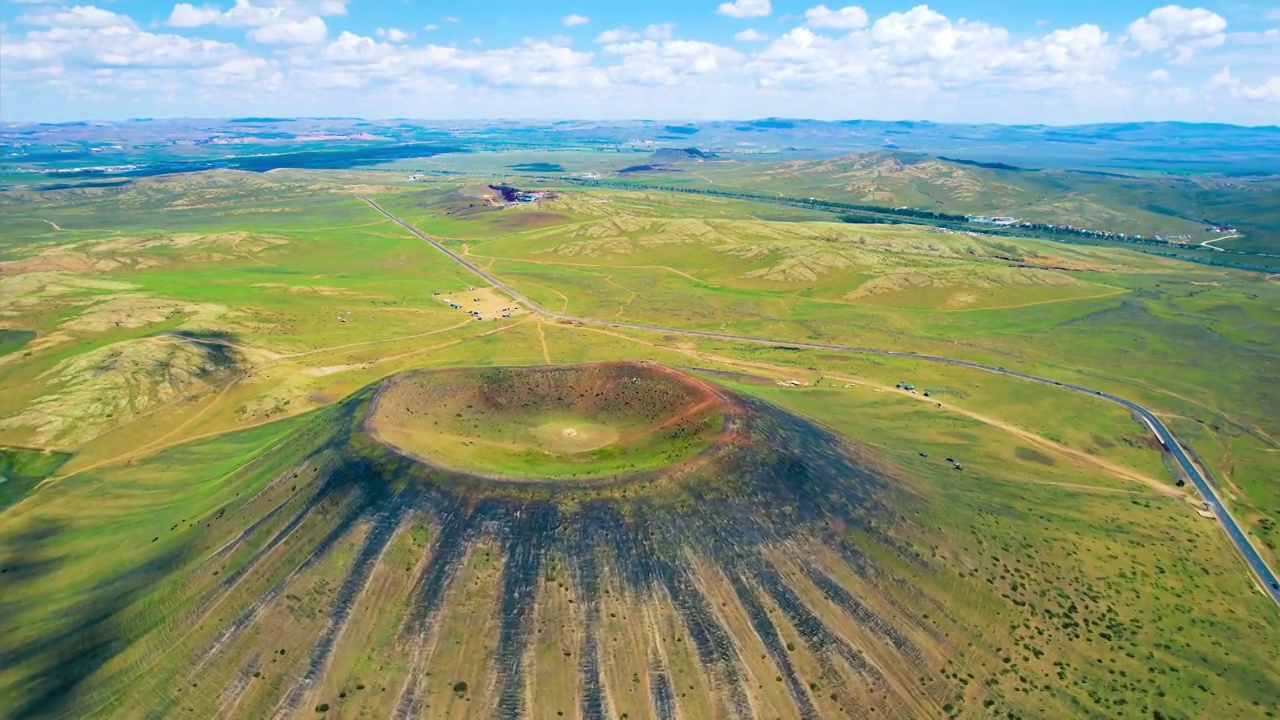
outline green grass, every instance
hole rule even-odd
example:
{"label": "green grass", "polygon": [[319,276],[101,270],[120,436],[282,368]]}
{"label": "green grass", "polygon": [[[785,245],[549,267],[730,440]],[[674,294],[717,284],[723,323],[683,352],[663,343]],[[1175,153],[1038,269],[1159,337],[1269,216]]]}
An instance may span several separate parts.
{"label": "green grass", "polygon": [[18,330],[0,329],[0,356],[16,352],[36,336],[36,332],[24,330]]}
{"label": "green grass", "polygon": [[[309,414],[389,375],[413,369],[647,360],[760,376],[725,383],[835,428],[920,501],[906,539],[950,570],[938,576],[894,566],[916,591],[901,602],[946,624],[966,649],[921,682],[947,691],[966,713],[1037,708],[1047,716],[1263,717],[1274,688],[1276,614],[1253,589],[1218,527],[1165,494],[1172,482],[1161,457],[1126,411],[1093,398],[974,371],[900,359],[764,347],[667,334],[531,321],[465,324],[430,293],[460,291],[478,280],[350,196],[359,189],[554,311],[654,325],[932,353],[1022,370],[1131,397],[1161,414],[1208,466],[1248,531],[1275,558],[1280,509],[1279,283],[1258,274],[1207,268],[1117,250],[821,222],[813,211],[671,193],[559,188],[563,197],[538,208],[471,208],[467,193],[512,164],[547,161],[577,172],[598,161],[567,154],[511,153],[438,159],[474,163],[478,175],[433,177],[411,185],[393,173],[210,173],[93,192],[51,193],[6,205],[0,259],[26,264],[52,254],[114,263],[5,274],[6,329],[0,335],[0,419],[75,394],[67,366],[115,347],[141,347],[168,332],[206,333],[238,348],[229,372],[182,383],[172,364],[101,362],[81,375],[119,380],[110,388],[137,410],[108,417],[81,403],[93,439],[0,452],[0,564],[5,572],[3,655],[19,658],[0,669],[0,696],[78,697],[127,715],[153,696],[215,709],[220,688],[203,687],[186,700],[170,693],[187,675],[171,658],[188,656],[279,576],[263,576],[184,640],[192,599],[216,581],[199,562],[240,526],[205,524],[221,508],[241,504],[314,449],[331,409]],[[469,429],[522,446],[505,455],[458,444],[451,458],[498,474],[599,475],[677,460],[669,444],[642,445],[629,455],[532,452],[538,425],[602,424],[624,435],[631,421],[548,408],[532,413],[477,413]],[[378,655],[349,659],[353,674],[409,672],[391,624],[381,618],[367,629]],[[293,645],[262,686],[276,688],[322,618],[278,619]],[[304,582],[318,594],[348,565],[359,528]],[[397,571],[408,573],[438,529],[423,526],[421,537],[391,545]],[[270,558],[271,574],[302,561],[303,542]],[[56,291],[19,290],[10,277],[57,279]],[[0,427],[5,445],[32,445],[29,427]],[[249,239],[179,244],[185,236],[235,232]],[[901,379],[931,391],[930,403],[891,387]],[[228,557],[224,573],[247,561],[260,537]],[[251,512],[302,502],[267,494]],[[240,709],[255,713],[273,692],[263,689]],[[224,679],[240,670],[220,659],[209,672]],[[163,312],[137,320],[144,303],[161,303]],[[154,403],[157,387],[173,392],[169,403]],[[1029,283],[1026,273],[1066,278]],[[327,530],[308,526],[308,542]]]}
{"label": "green grass", "polygon": [[[998,429],[927,410],[899,395],[869,393],[862,389],[767,389],[755,384],[736,384],[737,388],[822,420],[907,472],[911,489],[929,500],[923,515],[915,520],[930,538],[918,549],[951,569],[940,577],[924,578],[908,564],[897,569],[944,597],[943,611],[967,625],[973,651],[953,658],[943,675],[977,676],[964,684],[966,701],[980,707],[981,692],[1015,705],[1030,702],[1051,715],[1097,716],[1148,715],[1156,708],[1170,717],[1224,714],[1261,715],[1274,685],[1275,649],[1254,640],[1255,633],[1271,633],[1280,621],[1228,550],[1226,538],[1212,521],[1190,517],[1181,503],[1103,478],[1062,456],[1030,459]],[[962,460],[966,469],[956,472],[942,459],[950,455]]]}
{"label": "green grass", "polygon": [[0,448],[0,512],[17,503],[37,486],[40,481],[54,474],[70,458],[68,454],[21,448]]}

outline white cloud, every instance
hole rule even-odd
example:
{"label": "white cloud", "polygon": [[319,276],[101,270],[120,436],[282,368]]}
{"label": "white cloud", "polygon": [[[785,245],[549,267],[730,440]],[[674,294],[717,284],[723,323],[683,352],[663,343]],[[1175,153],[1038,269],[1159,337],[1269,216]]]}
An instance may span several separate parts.
{"label": "white cloud", "polygon": [[282,19],[285,13],[283,6],[256,5],[250,0],[236,0],[235,4],[224,12],[207,5],[196,7],[188,3],[176,4],[171,12],[168,24],[175,27],[196,27],[208,25],[216,25],[226,27],[260,27]]}
{"label": "white cloud", "polygon": [[1251,100],[1258,100],[1276,102],[1280,102],[1280,76],[1275,76],[1258,85],[1241,85],[1232,91],[1235,96]]}
{"label": "white cloud", "polygon": [[408,39],[411,35],[407,32],[394,27],[392,28],[378,28],[374,33],[379,37],[384,37],[393,43],[401,43]]}
{"label": "white cloud", "polygon": [[772,42],[747,65],[760,86],[775,88],[833,88],[845,85],[910,89],[919,95],[984,87],[1003,92],[1030,91],[1107,85],[1109,72],[1118,67],[1121,55],[1106,33],[1093,24],[1058,30],[1039,38],[1015,39],[1008,30],[975,21],[953,20],[923,5],[907,11],[890,13],[864,29],[854,31],[838,39],[823,36],[806,27],[796,28]]}
{"label": "white cloud", "polygon": [[327,27],[323,19],[314,16],[303,20],[278,22],[257,27],[248,32],[248,37],[254,41],[262,44],[281,45],[303,45],[320,43],[324,41],[327,35]]}
{"label": "white cloud", "polygon": [[1128,38],[1130,43],[1139,50],[1150,53],[1167,51],[1167,55],[1177,62],[1188,61],[1198,49],[1219,47],[1224,44],[1227,21],[1219,15],[1203,8],[1188,9],[1177,5],[1168,5],[1152,11],[1146,16],[1135,21],[1128,26]]}
{"label": "white cloud", "polygon": [[569,27],[585,25],[590,22],[589,18],[578,14],[571,14],[562,18],[561,22],[564,26]]}
{"label": "white cloud", "polygon": [[[287,23],[304,23],[323,16],[342,15],[346,14],[346,0],[275,0],[262,4],[255,4],[254,0],[236,0],[233,6],[225,11],[206,4],[198,7],[188,3],[179,3],[172,9],[167,24],[173,27],[191,28],[212,25],[224,27],[251,28]],[[271,31],[278,33],[288,32],[284,30]]]}
{"label": "white cloud", "polygon": [[597,43],[612,43],[632,41],[640,39],[640,34],[625,27],[621,27],[601,32],[593,41]]}
{"label": "white cloud", "polygon": [[188,3],[179,3],[172,9],[167,24],[172,27],[189,28],[198,27],[217,23],[222,17],[223,13],[216,8],[206,6],[198,7]]}
{"label": "white cloud", "polygon": [[1209,83],[1212,86],[1228,86],[1236,84],[1238,82],[1234,77],[1229,67],[1225,67],[1210,78]]}
{"label": "white cloud", "polygon": [[669,40],[674,36],[675,24],[669,22],[660,24],[651,24],[646,27],[643,32],[643,38],[651,40]]}
{"label": "white cloud", "polygon": [[[1177,118],[1273,123],[1280,90],[1273,50],[1280,42],[1280,30],[1255,27],[1232,33],[1208,11],[1162,8],[1112,35],[1092,23],[1058,30],[1008,29],[995,23],[949,17],[922,4],[872,20],[849,0],[813,6],[783,34],[759,23],[736,34],[730,47],[678,35],[672,23],[604,29],[586,51],[575,51],[566,36],[490,48],[468,40],[476,31],[440,44],[412,45],[410,29],[424,36],[457,18],[437,20],[421,28],[368,28],[368,37],[347,30],[329,16],[344,14],[349,4],[330,0],[198,0],[170,5],[167,22],[181,33],[142,29],[145,13],[122,14],[72,2],[35,6],[0,28],[5,118],[67,113],[138,114],[386,113],[554,116],[573,106],[588,117],[665,114],[692,117],[773,114],[819,116],[923,116],[938,120],[1044,122]],[[1213,46],[1225,35],[1213,67],[1229,66],[1208,85],[1187,88],[1174,61]],[[236,44],[198,38],[200,28],[237,28],[248,36]],[[725,3],[738,10],[752,3]]]}
{"label": "white cloud", "polygon": [[663,85],[675,85],[695,77],[714,74],[723,69],[737,65],[743,57],[733,49],[705,42],[684,40],[646,40],[608,45],[603,50],[606,55],[621,57],[621,63],[609,68],[609,77],[618,83],[654,86]]}
{"label": "white cloud", "polygon": [[772,9],[770,0],[733,0],[729,2],[722,2],[717,8],[717,13],[723,15],[736,18],[746,18],[765,17],[771,14]]}
{"label": "white cloud", "polygon": [[6,37],[0,44],[0,57],[4,57],[6,70],[38,64],[59,68],[63,74],[70,68],[98,69],[105,68],[187,68],[217,65],[242,54],[238,46],[209,40],[191,39],[176,35],[151,33],[134,27],[120,25],[107,27],[53,27],[48,30],[30,32],[19,38]]}
{"label": "white cloud", "polygon": [[442,18],[440,22],[444,23],[453,24],[457,24],[461,22],[459,18],[455,16],[447,16]]}
{"label": "white cloud", "polygon": [[1261,32],[1238,32],[1228,33],[1226,37],[1226,42],[1232,46],[1249,45],[1270,45],[1275,44],[1280,45],[1280,29],[1272,28]]}
{"label": "white cloud", "polygon": [[805,11],[806,26],[813,28],[845,29],[850,30],[866,27],[869,21],[868,15],[863,8],[856,6],[847,6],[837,10],[828,9],[824,3]]}
{"label": "white cloud", "polygon": [[20,20],[29,24],[62,28],[90,28],[133,27],[136,23],[129,17],[92,6],[75,6],[69,8],[65,7],[55,11],[51,9],[21,16]]}
{"label": "white cloud", "polygon": [[1209,86],[1211,90],[1227,89],[1232,97],[1246,100],[1280,102],[1280,76],[1274,76],[1256,85],[1251,85],[1234,76],[1229,67],[1225,67],[1209,79]]}

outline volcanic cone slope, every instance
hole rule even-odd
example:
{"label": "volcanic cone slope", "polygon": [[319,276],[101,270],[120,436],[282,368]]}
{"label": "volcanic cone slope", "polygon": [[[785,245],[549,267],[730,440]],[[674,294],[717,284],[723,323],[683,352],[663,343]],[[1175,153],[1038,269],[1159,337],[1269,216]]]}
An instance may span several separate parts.
{"label": "volcanic cone slope", "polygon": [[[141,669],[121,662],[115,685],[130,687],[126,697],[102,701],[120,713],[256,717],[467,717],[706,718],[877,716],[936,716],[940,708],[910,684],[938,663],[938,631],[902,603],[910,591],[888,567],[924,564],[896,534],[907,526],[908,493],[872,471],[843,439],[807,420],[664,367],[627,366],[449,371],[392,378],[319,415],[287,447],[304,457],[229,514],[237,534],[220,537],[175,594],[195,598],[160,631],[138,642],[160,645],[164,662]],[[394,417],[440,401],[434,417],[504,407],[533,408],[531,425],[547,422],[537,404],[566,392],[557,422],[604,423],[672,462],[626,475],[609,470],[610,482],[520,481],[446,467],[386,445],[374,434],[396,402]],[[491,390],[515,386],[553,388],[551,394],[493,396]],[[521,436],[514,415],[502,416],[503,436]],[[626,377],[654,392],[628,395]],[[644,395],[656,401],[631,408]]]}

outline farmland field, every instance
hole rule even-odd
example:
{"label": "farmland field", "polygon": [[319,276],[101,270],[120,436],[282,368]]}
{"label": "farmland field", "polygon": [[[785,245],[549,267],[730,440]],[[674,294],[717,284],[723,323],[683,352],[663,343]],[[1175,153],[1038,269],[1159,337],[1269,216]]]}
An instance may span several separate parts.
{"label": "farmland field", "polygon": [[[1279,683],[1280,614],[1156,438],[1126,409],[1097,397],[961,366],[812,346],[905,350],[1006,368],[1111,393],[1149,407],[1193,454],[1252,543],[1274,568],[1280,551],[1280,284],[1274,274],[1190,262],[1128,248],[898,224],[851,223],[818,206],[572,182],[558,173],[616,172],[614,155],[528,150],[400,158],[393,169],[229,169],[135,178],[123,185],[0,192],[0,696],[0,717],[983,717],[1275,718]],[[845,168],[718,170],[708,162],[703,181],[806,196]],[[1168,215],[1090,200],[1090,218],[1135,232],[1163,231]],[[516,292],[510,296],[374,210],[366,197]],[[1255,217],[1253,250],[1273,249]],[[538,197],[506,201],[503,182]]]}

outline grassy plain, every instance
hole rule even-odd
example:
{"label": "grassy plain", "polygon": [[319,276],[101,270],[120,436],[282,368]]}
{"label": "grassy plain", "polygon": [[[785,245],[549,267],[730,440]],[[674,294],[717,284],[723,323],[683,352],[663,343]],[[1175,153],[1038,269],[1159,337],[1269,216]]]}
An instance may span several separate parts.
{"label": "grassy plain", "polygon": [[[1261,274],[1209,268],[1117,250],[1065,246],[1043,241],[1013,241],[834,223],[765,222],[742,218],[734,203],[703,205],[704,198],[601,191],[578,194],[534,209],[487,210],[466,230],[434,213],[420,217],[418,227],[446,238],[462,252],[550,308],[571,314],[756,336],[912,350],[1018,367],[1131,396],[1173,418],[1185,415],[1199,428],[1188,439],[1228,490],[1268,553],[1276,552],[1280,493],[1268,479],[1276,469],[1280,408],[1274,337],[1279,328],[1280,283]],[[522,213],[563,214],[562,225],[517,231]],[[1216,464],[1210,458],[1234,458],[1243,453],[1257,462]],[[706,218],[707,207],[719,208],[728,218]],[[491,228],[496,214],[505,214],[503,232]],[[579,219],[594,207],[596,219]]]}
{"label": "grassy plain", "polygon": [[[1272,643],[1280,617],[1253,586],[1216,524],[1194,513],[1195,497],[1174,485],[1159,453],[1125,411],[1090,398],[967,370],[900,359],[758,346],[553,321],[530,314],[475,322],[431,293],[462,293],[477,280],[352,197],[365,193],[549,308],[577,315],[748,335],[920,351],[1002,365],[1109,390],[1155,408],[1204,460],[1255,540],[1274,557],[1280,519],[1280,377],[1276,373],[1280,283],[1257,274],[1206,268],[1121,251],[827,222],[812,211],[656,192],[559,190],[559,198],[504,210],[481,199],[489,177],[438,176],[412,185],[388,173],[220,172],[144,180],[127,187],[5,195],[0,240],[0,443],[14,448],[0,457],[0,567],[3,577],[0,689],[9,717],[272,714],[389,715],[402,699],[430,718],[491,715],[501,690],[495,663],[511,661],[502,625],[490,623],[510,589],[527,590],[511,547],[476,544],[461,558],[440,555],[454,528],[440,518],[398,525],[358,510],[373,488],[340,486],[322,497],[306,474],[332,461],[324,450],[339,400],[387,376],[411,369],[643,360],[708,369],[704,377],[816,421],[846,437],[909,496],[903,541],[926,561],[907,563],[878,537],[850,528],[846,537],[878,567],[879,586],[816,545],[813,561],[929,651],[912,667],[838,612],[806,566],[777,564],[806,607],[873,655],[896,690],[861,690],[858,669],[804,639],[781,594],[761,580],[707,560],[685,582],[721,604],[713,614],[738,642],[752,707],[786,717],[804,695],[824,714],[877,703],[919,715],[1066,717],[1273,717],[1280,662]],[[612,590],[597,603],[582,602],[590,578],[551,559],[535,570],[532,650],[521,657],[537,708],[579,714],[583,675],[572,671],[595,646],[608,707],[642,718],[665,697],[690,717],[732,708],[719,668],[700,661],[679,595],[632,596],[623,578],[594,579]],[[399,629],[438,590],[442,615],[421,622],[439,629],[407,645]],[[334,653],[311,670],[317,641],[333,631]],[[777,630],[776,648],[754,617],[753,597]],[[600,612],[594,643],[580,634],[590,605]]]}

